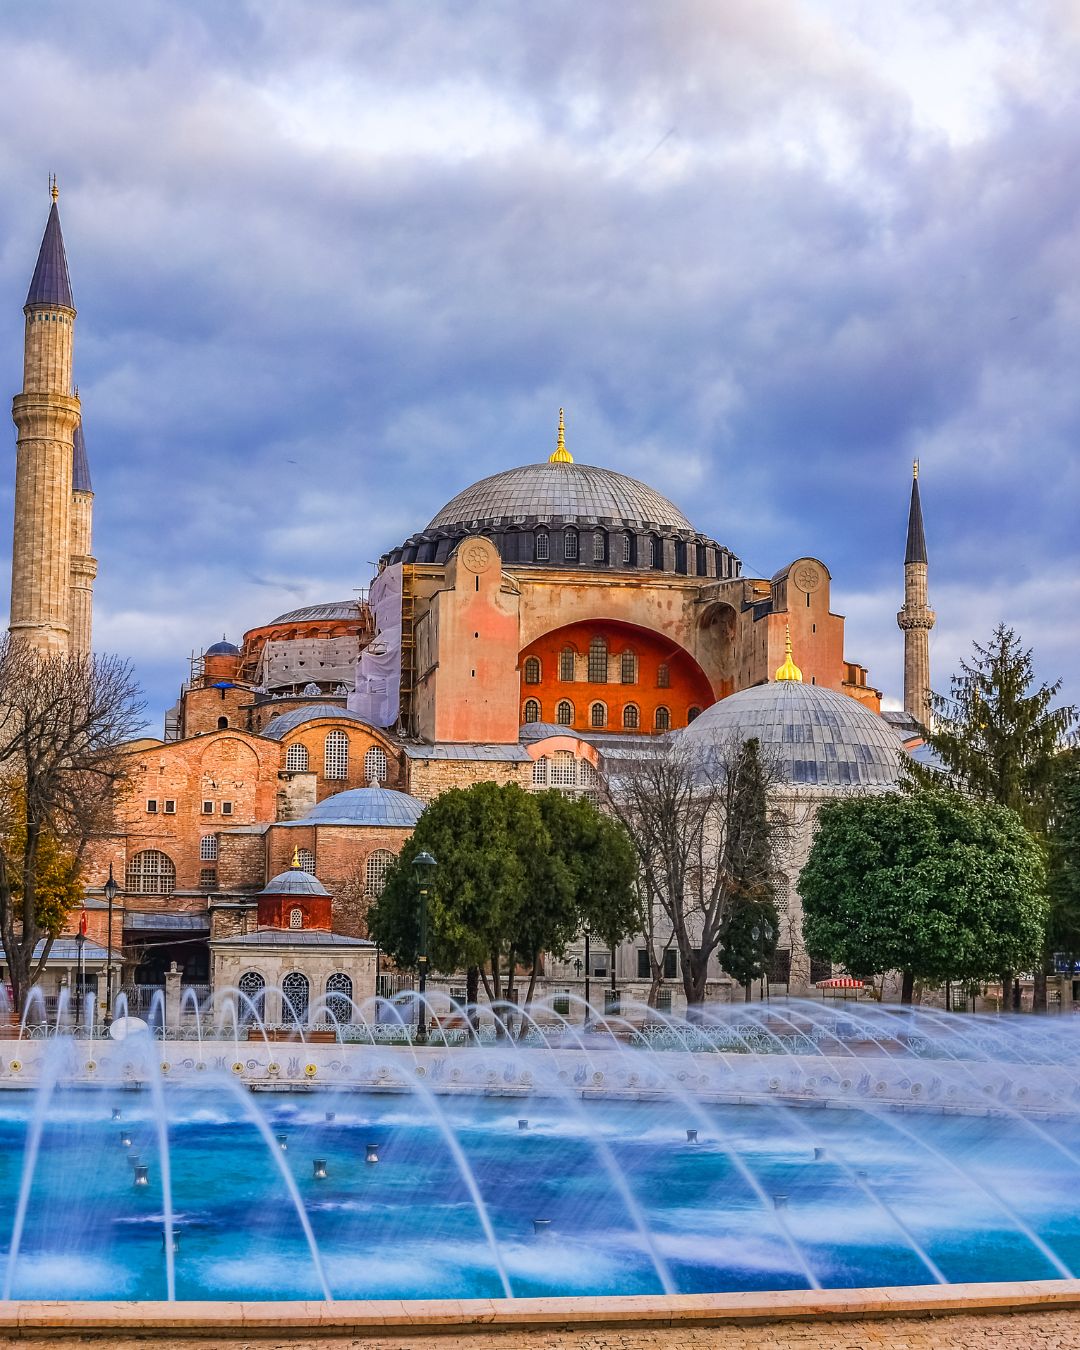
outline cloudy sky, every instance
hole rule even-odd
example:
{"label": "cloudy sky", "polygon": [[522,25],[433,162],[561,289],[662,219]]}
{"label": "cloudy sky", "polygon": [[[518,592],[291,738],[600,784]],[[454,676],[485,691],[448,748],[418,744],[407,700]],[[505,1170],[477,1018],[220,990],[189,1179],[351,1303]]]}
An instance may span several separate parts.
{"label": "cloudy sky", "polygon": [[[943,688],[959,657],[1003,619],[1035,647],[1040,671],[1080,703],[1080,378],[1080,1],[1068,0],[800,0],[173,0],[41,0],[0,8],[0,368],[13,395],[21,377],[22,305],[48,208],[47,174],[55,170],[78,314],[76,361],[96,498],[97,645],[133,657],[156,722],[177,691],[190,652],[303,603],[347,597],[370,580],[373,562],[473,479],[548,455],[560,404],[575,458],[646,478],[762,575],[807,552],[829,564],[849,650],[893,700],[901,693],[902,549],[911,460],[920,457],[931,562],[934,684]],[[14,429],[2,479],[0,557],[8,568]]]}

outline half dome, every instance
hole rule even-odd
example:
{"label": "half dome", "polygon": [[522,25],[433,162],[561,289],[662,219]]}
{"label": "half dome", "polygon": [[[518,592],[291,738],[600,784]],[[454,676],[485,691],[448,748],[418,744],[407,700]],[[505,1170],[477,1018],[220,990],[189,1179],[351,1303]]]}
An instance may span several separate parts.
{"label": "half dome", "polygon": [[410,829],[415,826],[424,809],[424,804],[408,794],[381,787],[367,787],[341,792],[326,798],[309,811],[297,824],[372,826],[385,826]]}

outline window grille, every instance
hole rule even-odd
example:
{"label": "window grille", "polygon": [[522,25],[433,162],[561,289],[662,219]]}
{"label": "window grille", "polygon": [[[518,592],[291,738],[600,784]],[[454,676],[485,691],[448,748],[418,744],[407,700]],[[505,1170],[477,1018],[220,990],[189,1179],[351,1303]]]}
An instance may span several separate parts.
{"label": "window grille", "polygon": [[299,742],[288,747],[286,758],[286,770],[292,772],[307,772],[309,767],[309,755],[308,748]]}
{"label": "window grille", "polygon": [[576,781],[575,766],[575,760],[573,754],[568,751],[558,751],[554,756],[551,764],[550,777],[551,785],[556,787],[567,786],[574,786]]}
{"label": "window grille", "polygon": [[286,974],[282,981],[281,989],[283,997],[282,1022],[293,1023],[294,1018],[302,1023],[306,1021],[310,997],[310,982],[304,974],[295,971]]}
{"label": "window grille", "polygon": [[632,540],[629,534],[622,535],[622,560],[624,564],[629,564],[632,560]]}
{"label": "window grille", "polygon": [[577,531],[573,529],[568,529],[564,531],[564,559],[567,561],[576,561],[578,557],[578,543],[579,543]]}
{"label": "window grille", "polygon": [[326,994],[326,1008],[340,1024],[346,1024],[352,1021],[354,1015],[352,1006],[353,982],[349,976],[341,972],[334,972],[327,978],[325,990]]}
{"label": "window grille", "polygon": [[241,1023],[250,1022],[257,1013],[261,1017],[265,1015],[265,978],[261,973],[254,971],[247,971],[239,977],[238,986],[240,992],[247,997],[239,999],[238,1017]]}
{"label": "window grille", "polygon": [[525,702],[523,721],[527,724],[532,723],[536,723],[540,721],[540,705],[538,701],[534,699],[530,699]]}
{"label": "window grille", "polygon": [[292,907],[289,912],[289,930],[299,930],[303,928],[303,910],[299,907]]}
{"label": "window grille", "polygon": [[622,653],[620,659],[620,676],[622,684],[636,684],[638,675],[638,664],[636,654],[629,650]]}
{"label": "window grille", "polygon": [[300,869],[309,874],[315,875],[315,855],[310,849],[304,848],[297,848],[297,856]]}
{"label": "window grille", "polygon": [[328,780],[338,781],[348,779],[349,743],[347,734],[337,728],[327,733],[324,748],[324,777]]}
{"label": "window grille", "polygon": [[603,728],[607,723],[607,713],[606,706],[601,702],[594,702],[590,708],[590,726],[595,729]]}
{"label": "window grille", "polygon": [[564,682],[573,682],[575,677],[575,653],[573,649],[568,647],[563,649],[560,654],[560,668],[559,679]]}
{"label": "window grille", "polygon": [[604,561],[605,555],[605,534],[601,531],[595,531],[593,535],[593,562],[600,562]]}
{"label": "window grille", "polygon": [[622,717],[622,724],[624,729],[638,729],[640,724],[639,711],[638,706],[631,704],[624,706]]}
{"label": "window grille", "polygon": [[533,762],[532,771],[532,785],[538,787],[546,787],[548,780],[548,761],[546,757],[541,757]]}
{"label": "window grille", "polygon": [[556,720],[558,725],[567,726],[572,726],[573,722],[573,706],[569,701],[563,700],[558,703],[556,711]]}
{"label": "window grille", "polygon": [[536,532],[535,541],[535,559],[538,561],[548,561],[550,554],[550,549],[549,536],[547,532],[542,530]]}
{"label": "window grille", "polygon": [[367,783],[371,785],[384,783],[387,777],[388,763],[385,751],[380,746],[372,746],[366,751],[364,759],[364,773]]}
{"label": "window grille", "polygon": [[602,637],[598,636],[591,639],[588,657],[588,680],[592,683],[606,683],[608,676],[608,648],[606,640]]}
{"label": "window grille", "polygon": [[666,663],[662,663],[658,666],[657,673],[657,688],[670,688],[670,666]]}
{"label": "window grille", "polygon": [[126,890],[133,893],[146,895],[153,894],[165,895],[172,894],[175,888],[176,876],[175,865],[169,856],[157,850],[146,850],[136,854],[129,860],[126,870]]}
{"label": "window grille", "polygon": [[218,860],[218,842],[217,835],[203,835],[200,840],[200,860],[209,862]]}
{"label": "window grille", "polygon": [[538,685],[541,681],[541,665],[539,659],[534,656],[526,659],[524,666],[524,680],[527,685]]}
{"label": "window grille", "polygon": [[201,890],[215,890],[217,886],[217,873],[216,868],[210,867],[200,869],[200,880],[199,885]]}
{"label": "window grille", "polygon": [[670,730],[670,711],[667,707],[661,706],[655,710],[654,721],[654,726],[657,731],[666,731]]}
{"label": "window grille", "polygon": [[366,892],[369,897],[378,897],[383,890],[388,872],[395,859],[395,855],[387,850],[376,850],[368,857],[366,865]]}
{"label": "window grille", "polygon": [[578,784],[582,787],[591,787],[595,786],[598,780],[598,775],[595,766],[587,760],[583,759],[578,762]]}

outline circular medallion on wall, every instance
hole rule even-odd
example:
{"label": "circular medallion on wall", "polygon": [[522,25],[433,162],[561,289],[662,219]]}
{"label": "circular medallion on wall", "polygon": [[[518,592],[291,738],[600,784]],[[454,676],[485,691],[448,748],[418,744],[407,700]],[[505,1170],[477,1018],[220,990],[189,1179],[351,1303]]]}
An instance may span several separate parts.
{"label": "circular medallion on wall", "polygon": [[462,564],[466,569],[475,574],[483,573],[490,568],[495,560],[495,551],[494,546],[482,539],[477,538],[467,541],[461,548],[460,557]]}
{"label": "circular medallion on wall", "polygon": [[795,570],[793,574],[794,584],[802,591],[806,593],[812,593],[820,587],[822,580],[821,574],[818,568],[809,563],[802,563]]}

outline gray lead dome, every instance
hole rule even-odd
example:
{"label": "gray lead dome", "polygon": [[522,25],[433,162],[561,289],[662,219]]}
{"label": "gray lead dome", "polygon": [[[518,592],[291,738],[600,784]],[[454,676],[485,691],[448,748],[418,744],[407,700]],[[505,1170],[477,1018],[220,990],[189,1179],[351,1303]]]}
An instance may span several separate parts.
{"label": "gray lead dome", "polygon": [[715,703],[678,735],[681,742],[706,752],[711,744],[719,749],[731,741],[757,738],[766,754],[777,759],[784,780],[797,787],[840,788],[889,788],[897,785],[903,751],[898,736],[882,718],[852,698],[832,690],[787,679],[743,690]]}

